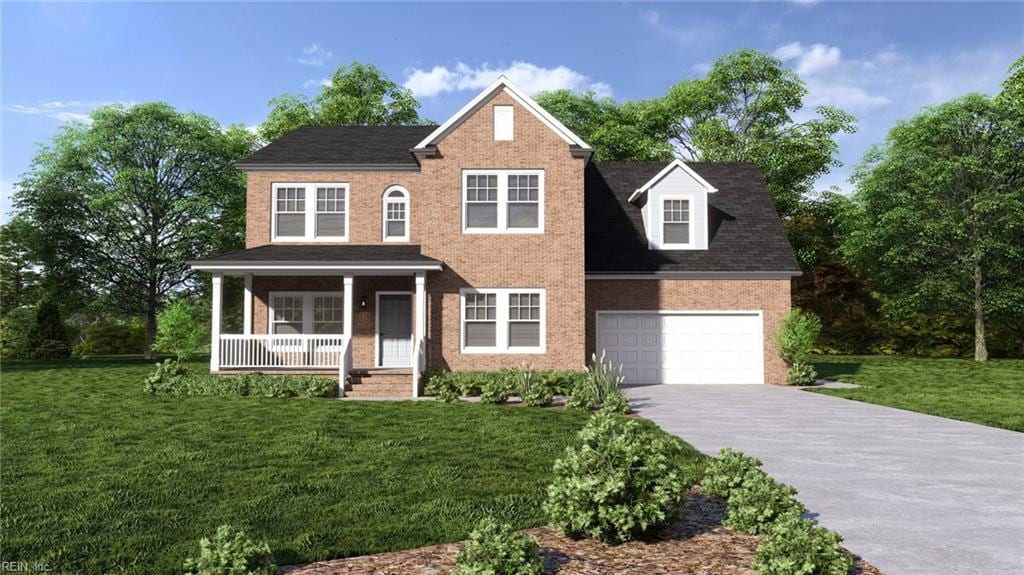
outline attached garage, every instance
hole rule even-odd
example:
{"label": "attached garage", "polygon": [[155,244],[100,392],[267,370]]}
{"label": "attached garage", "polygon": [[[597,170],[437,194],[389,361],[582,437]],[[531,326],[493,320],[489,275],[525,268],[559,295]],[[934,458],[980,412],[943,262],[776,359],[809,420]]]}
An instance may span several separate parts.
{"label": "attached garage", "polygon": [[612,364],[620,364],[627,384],[764,384],[763,317],[761,311],[652,311],[648,312],[597,310],[596,350],[599,354],[603,350]]}

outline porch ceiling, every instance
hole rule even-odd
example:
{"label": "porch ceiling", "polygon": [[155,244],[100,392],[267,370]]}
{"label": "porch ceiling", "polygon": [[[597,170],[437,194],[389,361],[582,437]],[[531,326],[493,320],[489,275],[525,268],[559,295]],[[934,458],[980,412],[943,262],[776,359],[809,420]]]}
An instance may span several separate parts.
{"label": "porch ceiling", "polygon": [[263,275],[285,274],[294,275],[319,275],[332,272],[387,274],[385,273],[407,273],[427,271],[440,271],[443,265],[441,261],[422,255],[420,246],[407,244],[397,245],[378,244],[374,245],[342,245],[334,244],[312,245],[277,245],[271,244],[223,254],[188,262],[192,269],[217,273],[240,274],[253,273]]}

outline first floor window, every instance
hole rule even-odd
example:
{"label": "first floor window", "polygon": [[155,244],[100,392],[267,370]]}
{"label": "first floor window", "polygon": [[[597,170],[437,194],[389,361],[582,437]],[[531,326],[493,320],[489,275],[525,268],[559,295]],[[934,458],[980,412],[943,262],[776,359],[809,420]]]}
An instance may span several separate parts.
{"label": "first floor window", "polygon": [[469,353],[536,353],[544,351],[544,289],[467,289],[462,292],[462,343],[463,351]]}
{"label": "first floor window", "polygon": [[690,214],[689,199],[665,199],[663,206],[663,233],[662,244],[686,245],[690,243]]}
{"label": "first floor window", "polygon": [[287,293],[272,293],[270,299],[271,333],[288,335],[305,334],[343,334],[343,298],[340,292],[289,292]]}

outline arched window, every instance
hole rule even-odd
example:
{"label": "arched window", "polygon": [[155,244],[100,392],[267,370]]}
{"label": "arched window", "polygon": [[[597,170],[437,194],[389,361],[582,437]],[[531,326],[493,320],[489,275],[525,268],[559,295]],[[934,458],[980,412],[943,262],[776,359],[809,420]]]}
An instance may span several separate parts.
{"label": "arched window", "polygon": [[409,195],[407,190],[400,186],[391,186],[384,192],[382,214],[383,218],[382,227],[384,241],[408,242],[410,237],[409,210]]}

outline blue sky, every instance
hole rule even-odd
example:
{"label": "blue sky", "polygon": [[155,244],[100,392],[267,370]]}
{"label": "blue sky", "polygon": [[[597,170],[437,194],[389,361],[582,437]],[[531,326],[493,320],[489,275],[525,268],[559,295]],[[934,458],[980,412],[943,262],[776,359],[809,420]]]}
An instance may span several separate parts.
{"label": "blue sky", "polygon": [[804,78],[811,90],[807,103],[836,105],[858,116],[860,132],[839,139],[844,166],[818,181],[821,188],[845,184],[849,171],[871,144],[881,140],[890,125],[926,106],[972,91],[995,93],[1010,63],[1024,53],[1024,3],[837,3],[802,0],[798,2],[715,3],[487,4],[177,3],[51,4],[0,4],[2,58],[0,179],[5,217],[14,183],[29,165],[37,144],[46,142],[63,122],[80,119],[97,106],[111,102],[167,101],[178,108],[208,114],[224,124],[257,125],[266,116],[268,99],[287,92],[315,94],[319,83],[339,64],[356,61],[374,64],[418,94],[424,116],[441,122],[503,71],[527,91],[557,88],[591,89],[619,100],[655,97],[680,80],[700,75],[714,59],[736,48],[749,47],[778,55]]}

